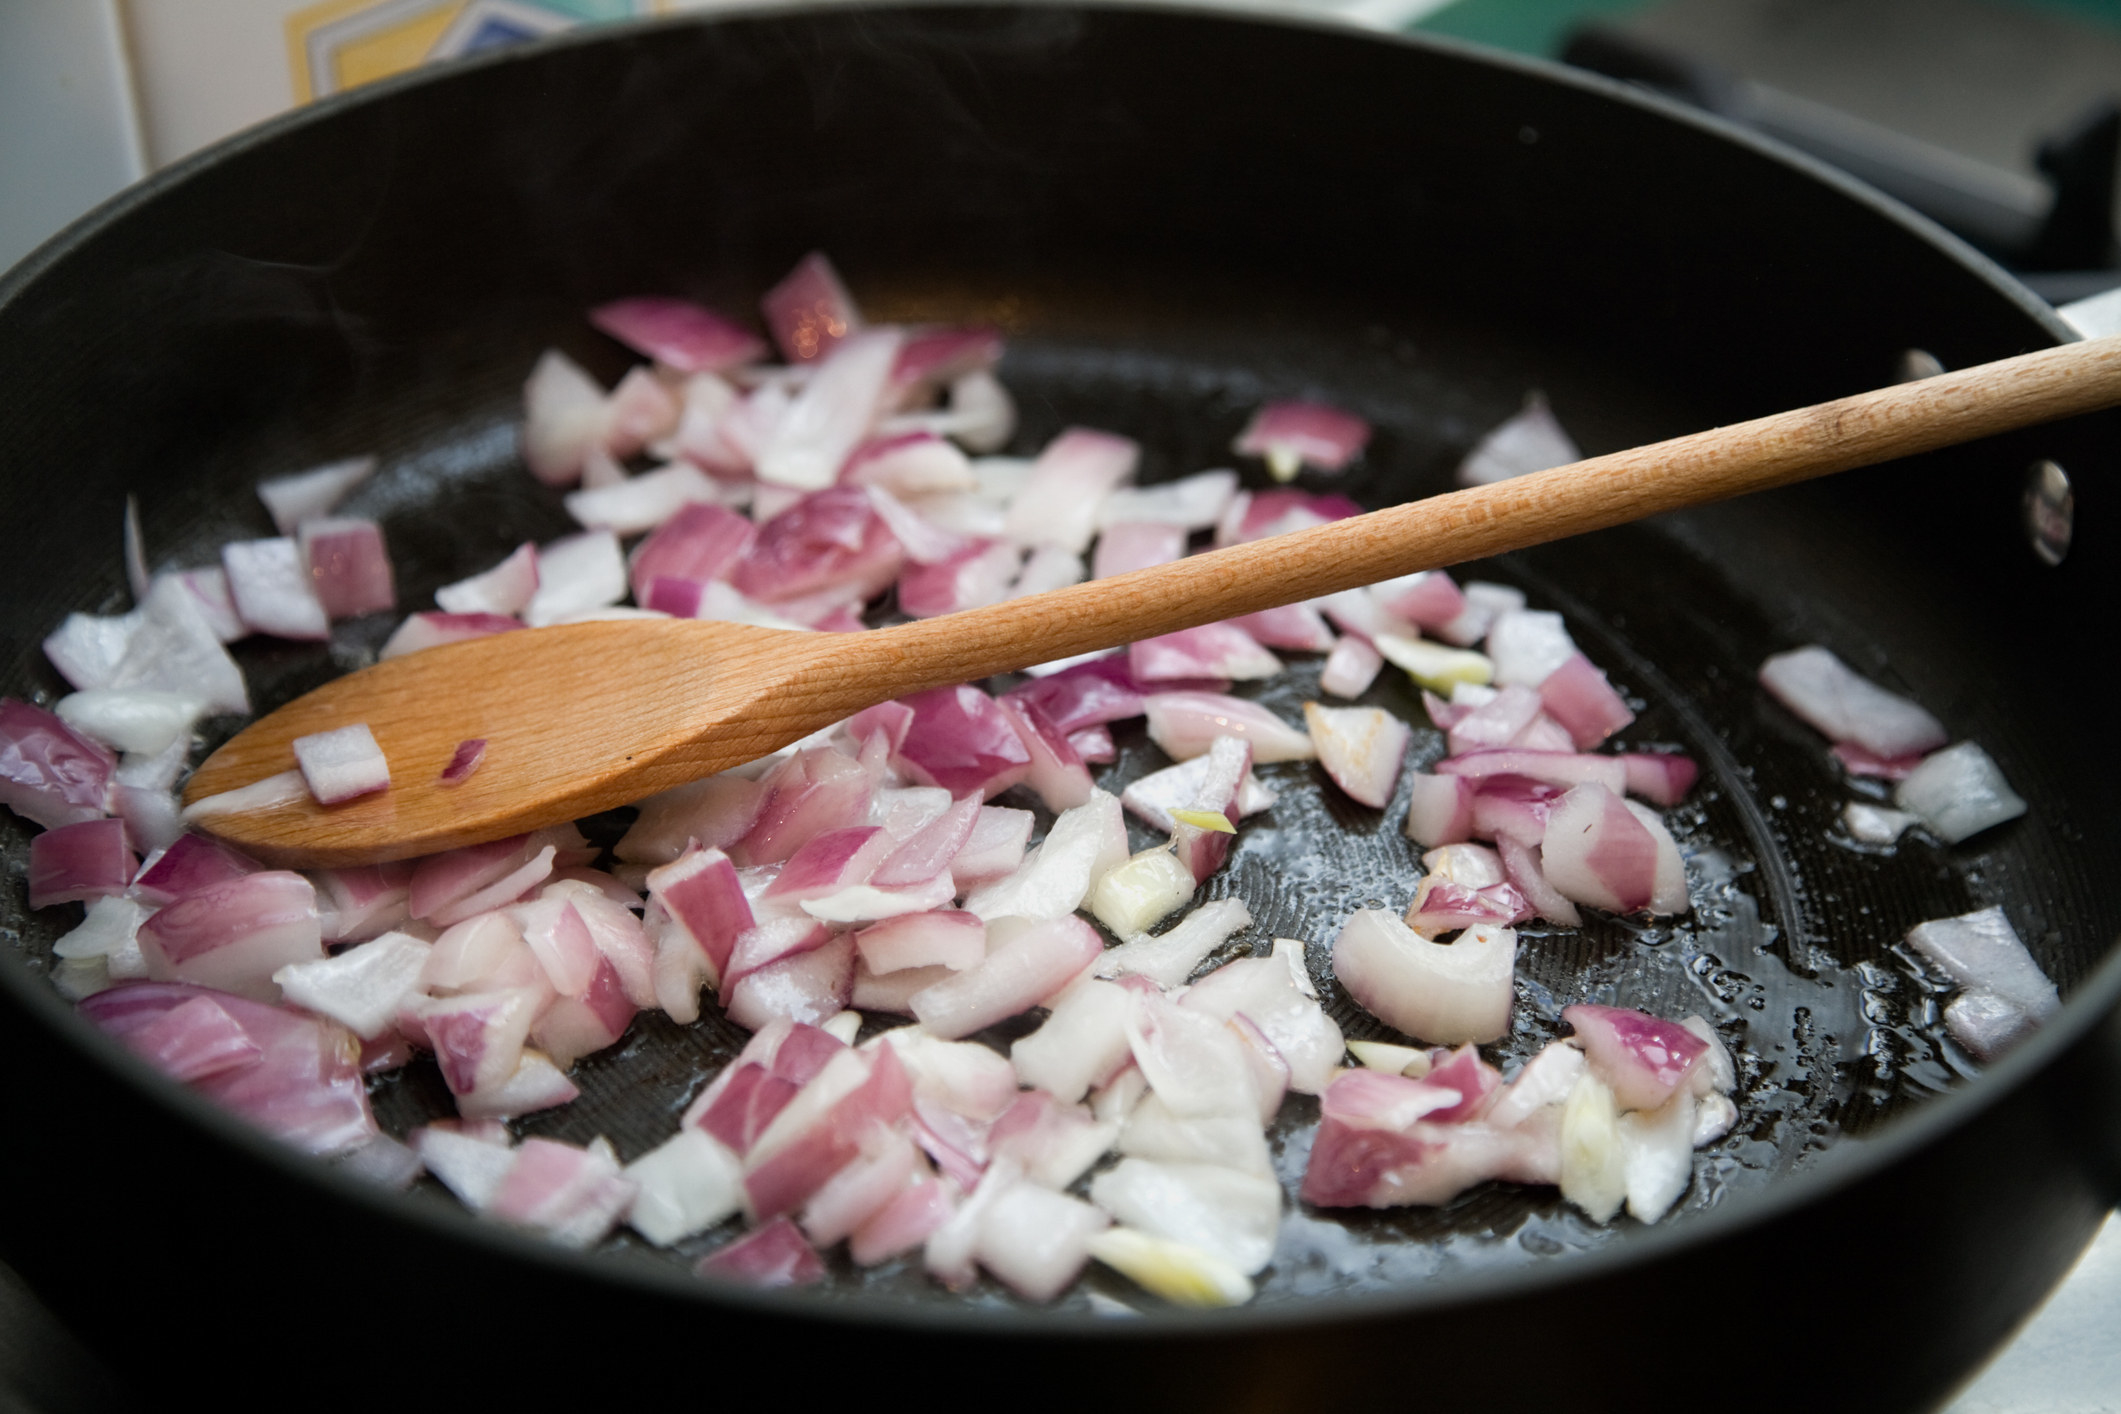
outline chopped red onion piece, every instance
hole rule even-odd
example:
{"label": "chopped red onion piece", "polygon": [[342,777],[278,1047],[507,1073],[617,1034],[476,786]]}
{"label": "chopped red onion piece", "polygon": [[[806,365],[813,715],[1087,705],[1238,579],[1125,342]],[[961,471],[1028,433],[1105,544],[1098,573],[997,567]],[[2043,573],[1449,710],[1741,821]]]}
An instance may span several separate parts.
{"label": "chopped red onion piece", "polygon": [[487,747],[487,741],[483,738],[472,738],[459,743],[438,779],[446,787],[460,784],[476,771],[483,760]]}
{"label": "chopped red onion piece", "polygon": [[1452,720],[1436,723],[1447,731],[1450,755],[1459,756],[1474,752],[1493,750],[1511,745],[1536,721],[1543,707],[1537,690],[1520,686],[1509,686],[1488,695],[1486,701],[1461,703],[1455,694],[1451,705],[1431,709],[1432,721],[1443,715]]}
{"label": "chopped red onion piece", "polygon": [[[704,981],[721,978],[739,938],[757,922],[732,864],[719,849],[697,850],[649,874],[648,896],[667,918],[663,947],[684,943],[705,963]],[[696,1015],[698,982],[692,984],[689,1005]],[[660,997],[667,1011],[672,998]]]}
{"label": "chopped red onion piece", "polygon": [[1070,742],[1033,701],[1003,697],[996,704],[1012,723],[1031,758],[1026,780],[1048,809],[1058,813],[1081,805],[1089,799],[1094,787],[1088,770]]}
{"label": "chopped red onion piece", "polygon": [[595,327],[638,352],[682,373],[715,372],[764,359],[766,345],[749,331],[704,306],[674,297],[642,296],[611,301],[590,309],[588,319]]}
{"label": "chopped red onion piece", "polygon": [[1473,783],[1465,778],[1416,772],[1412,773],[1409,809],[1404,829],[1407,836],[1427,848],[1463,841],[1472,837],[1474,794]]}
{"label": "chopped red onion piece", "polygon": [[701,1258],[694,1269],[699,1276],[767,1289],[808,1285],[824,1279],[826,1272],[822,1261],[790,1219],[783,1216]]}
{"label": "chopped red onion piece", "polygon": [[1304,464],[1328,472],[1338,472],[1360,455],[1370,436],[1370,426],[1364,419],[1320,402],[1285,401],[1266,404],[1255,414],[1232,448],[1239,455],[1263,457],[1277,481],[1292,481]]}
{"label": "chopped red onion piece", "polygon": [[1048,544],[1032,549],[1010,591],[1010,597],[1015,598],[1041,593],[1079,583],[1085,576],[1085,567],[1079,555],[1062,547]]}
{"label": "chopped red onion piece", "polygon": [[420,612],[409,616],[383,645],[377,656],[385,660],[406,653],[527,627],[521,620],[502,615],[487,613],[436,613]]}
{"label": "chopped red onion piece", "polygon": [[297,533],[298,544],[317,599],[331,620],[395,608],[394,578],[379,523],[365,519],[317,519],[303,522]]}
{"label": "chopped red onion piece", "polygon": [[531,626],[548,625],[568,616],[617,604],[629,590],[626,569],[616,535],[608,529],[588,531],[562,538],[540,548],[538,558],[539,585],[524,613],[524,621]]}
{"label": "chopped red onion piece", "polygon": [[586,1149],[535,1136],[516,1149],[514,1161],[495,1188],[484,1211],[490,1217],[539,1230],[562,1246],[584,1250],[602,1239],[636,1198],[636,1184],[622,1174],[608,1143],[599,1138]]}
{"label": "chopped red onion piece", "polygon": [[1413,625],[1384,607],[1380,601],[1366,591],[1358,589],[1344,591],[1313,601],[1313,605],[1344,631],[1376,643],[1379,638],[1389,637],[1417,640],[1418,635]]}
{"label": "chopped red onion piece", "polygon": [[630,457],[649,444],[660,441],[675,431],[681,411],[677,398],[669,387],[646,367],[635,367],[626,373],[612,391],[605,405],[606,422],[601,448],[593,445],[585,456],[585,481],[587,460],[601,450],[616,458]]}
{"label": "chopped red onion piece", "polygon": [[1925,826],[1947,843],[1955,844],[1996,825],[2025,814],[2027,803],[2010,788],[1999,767],[1979,746],[1969,740],[1931,754],[1895,788],[1895,804],[1921,818]]}
{"label": "chopped red onion piece", "polygon": [[1352,915],[1336,939],[1333,950],[1334,974],[1363,1008],[1405,1033],[1436,1044],[1497,1041],[1509,1033],[1517,934],[1507,927],[1472,927],[1449,945],[1422,938],[1389,911],[1366,909]]}
{"label": "chopped red onion piece", "polygon": [[311,794],[321,804],[330,805],[389,788],[390,779],[387,761],[366,724],[358,723],[341,728],[297,738],[291,746]]}
{"label": "chopped red onion piece", "polygon": [[999,541],[973,543],[937,563],[909,565],[898,581],[898,603],[901,610],[913,618],[928,618],[1002,602],[1019,572],[1021,553],[1015,546]]}
{"label": "chopped red onion piece", "polygon": [[872,505],[901,546],[908,561],[917,565],[933,565],[949,561],[977,548],[977,544],[931,523],[887,490],[873,485],[867,488]]}
{"label": "chopped red onion piece", "polygon": [[1306,604],[1294,604],[1241,617],[1228,622],[1266,646],[1309,652],[1326,652],[1335,646],[1336,636],[1316,609]]}
{"label": "chopped red onion piece", "polygon": [[942,813],[907,836],[880,864],[870,881],[880,887],[894,887],[922,883],[947,872],[971,839],[984,808],[976,797],[970,794],[948,806]]}
{"label": "chopped red onion piece", "polygon": [[[210,1001],[213,1012],[201,1007],[185,1015],[201,1024],[223,1056],[229,1053],[225,1018],[239,1028],[258,1054],[249,1062],[193,1077],[192,1087],[286,1142],[313,1154],[335,1153],[369,1141],[378,1134],[357,1062],[358,1043],[335,1023],[235,996],[186,985],[134,982],[112,987],[80,1002],[82,1015],[129,1045],[135,1035],[196,1000]],[[171,1032],[178,1022],[154,1035],[160,1056],[181,1054],[183,1042]]]}
{"label": "chopped red onion piece", "polygon": [[[1250,741],[1238,736],[1217,737],[1206,755],[1197,759],[1206,763],[1182,808],[1201,816],[1219,817],[1234,827],[1243,816],[1242,794],[1254,760]],[[1188,869],[1197,885],[1205,882],[1225,861],[1233,834],[1175,818],[1170,828],[1172,849],[1176,859]]]}
{"label": "chopped red onion piece", "polygon": [[1239,492],[1216,524],[1215,545],[1222,546],[1249,541],[1361,514],[1363,509],[1347,497],[1336,494],[1315,494],[1288,487],[1256,492]]}
{"label": "chopped red onion piece", "polygon": [[138,864],[128,841],[125,823],[118,818],[102,818],[48,828],[31,839],[27,880],[29,906],[33,909],[125,893]]}
{"label": "chopped red onion piece", "polygon": [[212,987],[262,1001],[278,1001],[279,988],[270,978],[282,966],[318,960],[324,956],[314,888],[305,877],[288,871],[264,871],[191,890],[144,921],[137,937],[151,977],[163,982],[183,982]]}
{"label": "chopped red onion piece", "polygon": [[1565,727],[1578,750],[1589,750],[1634,721],[1634,714],[1608,682],[1604,674],[1579,652],[1570,656],[1540,683],[1538,693],[1546,711]]}
{"label": "chopped red onion piece", "polygon": [[1584,753],[1506,749],[1502,750],[1478,750],[1436,762],[1434,769],[1437,775],[1455,775],[1479,780],[1501,776],[1514,777],[1565,787],[1586,783],[1595,783],[1617,796],[1625,791],[1628,772],[1622,758]]}
{"label": "chopped red onion piece", "polygon": [[231,542],[222,546],[222,559],[234,603],[245,624],[257,632],[294,640],[321,640],[329,638],[328,616],[307,571],[296,540],[288,536],[271,539]]}
{"label": "chopped red onion piece", "polygon": [[184,823],[180,803],[167,788],[135,786],[126,782],[121,775],[113,789],[112,804],[115,812],[124,822],[130,838],[138,848],[151,851],[166,847],[183,833]]}
{"label": "chopped red onion piece", "polygon": [[1359,803],[1382,809],[1390,800],[1411,735],[1408,725],[1380,708],[1332,708],[1308,701],[1304,707],[1309,735],[1321,764],[1339,787]]}
{"label": "chopped red onion piece", "polygon": [[[173,572],[157,576],[155,582],[168,578],[180,585],[216,638],[224,644],[244,638],[249,631],[236,610],[225,571],[217,565],[207,568]],[[152,581],[148,589],[151,595],[154,585]]]}
{"label": "chopped red onion piece", "polygon": [[997,1195],[980,1218],[976,1250],[977,1262],[1022,1297],[1034,1301],[1050,1301],[1072,1282],[1089,1258],[1091,1238],[1111,1224],[1106,1214],[1089,1204],[1031,1182],[1018,1182]]}
{"label": "chopped red onion piece", "polygon": [[1871,845],[1892,845],[1909,827],[1922,823],[1914,814],[1883,808],[1859,801],[1851,801],[1843,808],[1843,823],[1851,838],[1860,843]]}
{"label": "chopped red onion piece", "polygon": [[1036,924],[995,947],[979,964],[913,995],[912,1010],[928,1033],[948,1040],[965,1036],[1044,1002],[1089,966],[1104,949],[1096,929],[1071,914]]}
{"label": "chopped red onion piece", "polygon": [[916,394],[925,388],[949,384],[972,373],[989,371],[1002,358],[1003,342],[1000,332],[991,328],[974,326],[918,329],[908,333],[892,376],[893,385],[904,394]]}
{"label": "chopped red onion piece", "polygon": [[1136,681],[1146,685],[1205,678],[1255,680],[1278,676],[1282,662],[1235,623],[1215,623],[1136,642],[1129,650],[1129,667]]}
{"label": "chopped red onion piece", "polygon": [[1237,473],[1227,470],[1213,470],[1148,487],[1114,491],[1100,507],[1098,526],[1104,535],[1130,525],[1158,525],[1184,532],[1208,529],[1218,524],[1237,492]]}
{"label": "chopped red onion piece", "polygon": [[376,457],[363,456],[323,465],[305,472],[261,481],[256,489],[281,535],[292,535],[303,522],[327,515],[354,487],[371,477],[377,466]]}
{"label": "chopped red onion piece", "polygon": [[723,506],[696,501],[684,505],[654,530],[631,554],[631,582],[636,597],[646,606],[646,589],[659,577],[705,582],[726,577],[749,548],[756,531],[747,519]]}
{"label": "chopped red onion piece", "polygon": [[1678,805],[1690,790],[1698,776],[1698,767],[1691,757],[1670,753],[1627,753],[1618,757],[1625,765],[1627,792],[1666,808]]}
{"label": "chopped red onion piece", "polygon": [[1319,688],[1325,693],[1346,699],[1356,698],[1369,689],[1384,665],[1382,657],[1371,644],[1355,635],[1338,638],[1332,645],[1321,671]]}
{"label": "chopped red onion piece", "polygon": [[1143,715],[1146,700],[1123,655],[1098,657],[1047,675],[1036,677],[1013,689],[1006,695],[1035,703],[1059,729],[1072,734],[1084,728]]}
{"label": "chopped red onion piece", "polygon": [[[1211,765],[1209,754],[1203,754],[1140,778],[1127,786],[1121,800],[1124,807],[1157,829],[1169,832],[1176,826],[1171,810],[1191,808],[1201,791]],[[1277,797],[1248,774],[1240,785],[1236,804],[1240,819],[1272,807]]]}
{"label": "chopped red onion piece", "polygon": [[1523,409],[1487,433],[1469,453],[1456,472],[1458,483],[1466,486],[1481,485],[1577,462],[1583,456],[1553,415],[1542,392],[1528,392]]}
{"label": "chopped red onion piece", "polygon": [[107,812],[116,760],[109,750],[76,732],[55,714],[17,699],[0,697],[0,804],[48,829],[98,819]]}
{"label": "chopped red onion piece", "polygon": [[1034,819],[1033,812],[1002,807],[982,806],[972,832],[963,847],[951,861],[950,872],[960,888],[968,888],[1008,876],[1020,866]]}
{"label": "chopped red onion piece", "polygon": [[[756,1029],[781,1018],[817,1025],[844,1010],[850,1000],[854,968],[852,935],[842,933],[817,946],[784,957],[743,977],[725,995],[725,1010],[730,1020],[749,1029]],[[822,926],[807,918],[802,921],[812,927]]]}
{"label": "chopped red onion piece", "polygon": [[1561,1019],[1574,1028],[1577,1041],[1585,1050],[1591,1071],[1610,1087],[1623,1110],[1653,1110],[1664,1104],[1688,1079],[1689,1071],[1710,1051],[1709,1043],[1682,1025],[1629,1009],[1583,1003],[1564,1008]]}
{"label": "chopped red onion piece", "polygon": [[1887,691],[1854,672],[1833,653],[1822,646],[1812,645],[1769,657],[1758,673],[1763,686],[1793,713],[1834,742],[1852,741],[1878,756],[1889,758],[1930,751],[1949,740],[1943,725],[1916,703]]}
{"label": "chopped red onion piece", "polygon": [[625,1175],[635,1183],[637,1191],[627,1221],[649,1240],[665,1247],[712,1227],[739,1210],[742,1200],[741,1167],[729,1148],[705,1132],[688,1126],[656,1149],[626,1167]]}
{"label": "chopped red onion piece", "polygon": [[1088,764],[1109,764],[1117,760],[1116,744],[1108,727],[1100,725],[1070,733],[1067,739],[1081,760]]}
{"label": "chopped red onion piece", "polygon": [[1537,917],[1566,926],[1580,926],[1582,919],[1574,904],[1557,890],[1546,878],[1539,849],[1507,835],[1498,837],[1496,844],[1510,884],[1517,889]]}
{"label": "chopped red onion piece", "polygon": [[767,792],[751,829],[729,849],[730,857],[742,865],[781,863],[815,835],[865,817],[873,791],[873,776],[861,764],[826,746],[802,749],[779,764],[763,779]]}
{"label": "chopped red onion piece", "polygon": [[874,597],[896,578],[905,557],[898,543],[862,488],[841,486],[806,495],[762,525],[755,541],[730,572],[734,588],[763,603],[774,604],[830,590],[857,601]]}
{"label": "chopped red onion piece", "polygon": [[971,684],[935,689],[902,700],[915,713],[895,758],[915,781],[948,789],[954,797],[976,792],[988,798],[1024,778],[1031,768],[1031,755],[1008,715],[995,700]]}
{"label": "chopped red onion piece", "polygon": [[1512,926],[1533,916],[1533,911],[1523,895],[1509,883],[1497,883],[1476,888],[1446,880],[1432,873],[1424,878],[1403,918],[1416,933],[1431,939],[1442,933],[1475,926]]}
{"label": "chopped red onion piece", "polygon": [[1837,742],[1831,749],[1831,753],[1850,777],[1880,779],[1898,782],[1905,779],[1923,762],[1924,754],[1918,752],[1895,757],[1882,757],[1853,742]]}
{"label": "chopped red onion piece", "polygon": [[978,964],[986,955],[985,924],[973,914],[954,910],[941,910],[896,917],[863,929],[855,935],[855,947],[872,975],[883,975],[911,968],[943,967],[961,972]]}
{"label": "chopped red onion piece", "polygon": [[259,872],[262,866],[220,840],[194,832],[184,833],[157,857],[149,860],[133,883],[133,893],[145,902],[159,905],[208,886],[226,882]]}
{"label": "chopped red onion piece", "polygon": [[775,342],[790,363],[810,363],[824,356],[842,341],[863,328],[863,320],[851,295],[828,258],[814,251],[800,260],[791,273],[762,297],[761,306]]}
{"label": "chopped red onion piece", "polygon": [[1078,555],[1088,548],[1095,533],[1100,504],[1115,488],[1133,478],[1140,454],[1139,445],[1132,440],[1108,433],[1073,427],[1053,440],[1039,455],[1028,481],[1010,504],[1007,520],[1008,537],[1025,546],[1057,545]]}
{"label": "chopped red onion piece", "polygon": [[1618,794],[1599,783],[1585,783],[1570,790],[1552,810],[1542,842],[1542,865],[1554,889],[1574,901],[1622,913],[1651,908],[1658,890],[1659,839]]}
{"label": "chopped red onion piece", "polygon": [[477,992],[423,1002],[417,1012],[450,1091],[461,1100],[472,1095],[499,1090],[516,1075],[530,1028],[542,1001],[539,993],[532,989],[519,987]]}
{"label": "chopped red onion piece", "polygon": [[1383,607],[1405,620],[1426,629],[1439,630],[1458,622],[1467,609],[1466,597],[1449,575],[1440,569],[1415,573],[1371,586],[1369,592]]}

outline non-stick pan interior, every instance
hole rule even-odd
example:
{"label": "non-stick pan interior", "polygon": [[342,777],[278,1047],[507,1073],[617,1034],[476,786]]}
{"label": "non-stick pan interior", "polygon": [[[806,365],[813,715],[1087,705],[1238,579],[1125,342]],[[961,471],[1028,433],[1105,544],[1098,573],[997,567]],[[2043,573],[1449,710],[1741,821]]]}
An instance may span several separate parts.
{"label": "non-stick pan interior", "polygon": [[[2053,341],[2051,331],[1978,272],[1864,202],[1766,156],[1610,96],[1447,55],[1318,33],[1143,15],[943,12],[639,31],[401,88],[204,164],[8,292],[0,308],[0,502],[19,542],[0,565],[6,692],[48,698],[63,690],[35,646],[66,611],[125,607],[115,536],[123,495],[137,494],[154,564],[209,563],[221,541],[267,533],[255,479],[366,451],[384,467],[347,509],[383,519],[406,608],[513,547],[572,527],[515,456],[520,382],[541,347],[559,345],[608,380],[627,360],[580,319],[596,298],[673,289],[741,311],[805,249],[829,250],[873,318],[1000,323],[1026,452],[1070,424],[1111,428],[1143,443],[1145,480],[1226,464],[1234,432],[1264,397],[1323,395],[1377,424],[1367,461],[1334,487],[1377,505],[1443,490],[1467,446],[1539,388],[1588,452],[1613,449],[1885,381],[1910,345],[1960,365]],[[1704,765],[1703,786],[1674,814],[1698,908],[1687,919],[1526,930],[1508,1064],[1556,1035],[1561,1006],[1584,998],[1710,1018],[1741,1059],[1738,1130],[1700,1156],[1676,1221],[1754,1190],[1975,1073],[1938,1027],[1936,989],[1896,947],[1910,924],[1999,902],[2064,994],[2100,960],[2121,919],[2108,879],[2121,853],[2099,786],[2116,765],[2089,700],[2054,687],[2114,593],[2081,568],[2100,553],[2089,495],[2075,558],[2051,570],[2026,551],[2015,502],[2026,462],[2054,454],[2082,477],[2104,472],[2083,429],[2059,429],[1466,567],[1567,613],[1571,630],[1639,709],[1625,742],[1685,749]],[[1836,823],[1856,787],[1752,679],[1766,653],[1818,640],[1986,746],[2033,805],[2031,816],[1959,846],[1859,847]],[[1247,828],[1207,896],[1242,896],[1258,920],[1230,951],[1301,937],[1334,1016],[1352,1037],[1388,1035],[1332,986],[1327,948],[1348,910],[1404,906],[1420,871],[1393,809],[1354,808],[1310,764],[1263,768],[1281,803]],[[1260,1299],[1424,1283],[1457,1269],[1552,1259],[1638,1230],[1590,1225],[1549,1191],[1490,1184],[1447,1206],[1358,1215],[1292,1210]],[[580,1101],[515,1127],[581,1142],[605,1134],[629,1160],[657,1143],[743,1035],[711,1012],[692,1028],[646,1012],[619,1045],[579,1064]],[[249,645],[241,653],[262,709],[371,658],[391,619],[345,623],[329,646]],[[425,1061],[377,1084],[377,1113],[395,1133],[452,1110]],[[26,913],[18,883],[0,905],[23,962],[40,971],[73,909]],[[829,1294],[938,1298],[913,1262],[837,1274]],[[1416,697],[1395,674],[1365,698],[1417,725],[1416,761],[1442,754]],[[1274,1139],[1293,1192],[1316,1110],[1292,1101]],[[1164,762],[1136,729],[1101,782],[1111,789]],[[1289,716],[1316,690],[1313,659],[1262,694]],[[622,1235],[611,1248],[683,1263],[728,1235],[717,1231],[663,1256]],[[1069,1301],[1139,1295],[1094,1275]],[[28,835],[8,819],[5,854],[19,879]],[[1291,72],[1305,75],[1300,100],[1264,101]]]}

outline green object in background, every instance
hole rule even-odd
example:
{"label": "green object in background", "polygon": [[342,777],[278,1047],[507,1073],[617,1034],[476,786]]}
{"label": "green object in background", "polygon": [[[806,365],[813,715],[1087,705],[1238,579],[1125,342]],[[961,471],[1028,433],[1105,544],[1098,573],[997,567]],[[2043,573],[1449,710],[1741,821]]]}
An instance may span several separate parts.
{"label": "green object in background", "polygon": [[1539,57],[1557,56],[1568,34],[1578,25],[1591,20],[1612,18],[1646,7],[1652,0],[1456,0],[1420,20],[1413,28],[1418,31],[1480,43]]}
{"label": "green object in background", "polygon": [[[1581,23],[1614,18],[1653,6],[1661,0],[1453,0],[1410,26],[1422,32],[1466,40],[1539,57],[1557,57],[1569,33]],[[2112,30],[2121,30],[2121,0],[1991,0],[1998,5],[2049,12]]]}

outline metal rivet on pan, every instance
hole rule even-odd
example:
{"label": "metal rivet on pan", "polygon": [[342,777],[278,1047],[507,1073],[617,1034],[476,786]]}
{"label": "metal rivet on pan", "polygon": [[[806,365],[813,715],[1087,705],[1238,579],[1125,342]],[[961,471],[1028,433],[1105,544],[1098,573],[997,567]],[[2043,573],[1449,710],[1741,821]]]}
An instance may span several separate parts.
{"label": "metal rivet on pan", "polygon": [[1911,382],[1939,375],[1946,371],[1944,364],[1934,355],[1925,349],[1910,348],[1903,351],[1896,362],[1895,379],[1899,382]]}
{"label": "metal rivet on pan", "polygon": [[2072,540],[2074,501],[2071,484],[2063,468],[2051,460],[2041,460],[2029,466],[2023,498],[2023,517],[2029,544],[2037,557],[2050,566],[2058,566],[2066,556]]}

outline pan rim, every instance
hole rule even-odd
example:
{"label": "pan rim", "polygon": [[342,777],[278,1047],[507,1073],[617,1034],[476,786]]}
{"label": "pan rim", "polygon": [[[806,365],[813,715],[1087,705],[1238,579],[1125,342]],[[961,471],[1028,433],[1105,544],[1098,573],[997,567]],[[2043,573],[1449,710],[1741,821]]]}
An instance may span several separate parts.
{"label": "pan rim", "polygon": [[[2044,1028],[1974,1081],[1924,1102],[1871,1135],[1841,1138],[1806,1166],[1726,1205],[1552,1261],[1460,1273],[1395,1289],[1320,1294],[1303,1300],[1204,1312],[1152,1308],[1125,1322],[1071,1312],[846,1294],[824,1302],[799,1292],[756,1291],[705,1282],[670,1266],[565,1250],[448,1205],[388,1190],[291,1149],[153,1069],[81,1017],[19,954],[0,964],[0,983],[31,1015],[115,1076],[281,1176],[429,1234],[572,1277],[715,1307],[737,1307],[784,1319],[911,1328],[970,1336],[1052,1341],[1229,1337],[1396,1318],[1592,1282],[1757,1228],[1890,1169],[2019,1092],[2109,1018],[2121,1000],[2121,947],[2110,944],[2105,957]],[[1375,32],[1320,18],[1220,10],[1169,0],[1083,0],[1063,5],[910,0],[882,7],[836,0],[811,5],[784,0],[713,12],[623,21],[399,75],[292,110],[207,147],[136,183],[69,225],[0,276],[0,321],[54,267],[108,228],[238,154],[417,87],[445,82],[498,65],[532,63],[578,46],[623,43],[660,31],[773,22],[1043,10],[1155,15],[1223,25],[1301,29],[1367,44],[1397,45],[1588,92],[1678,122],[1795,170],[1880,214],[1947,255],[2063,343],[2080,335],[1992,260],[1928,219],[1817,160],[1724,120],[1602,76],[1440,37]]]}

